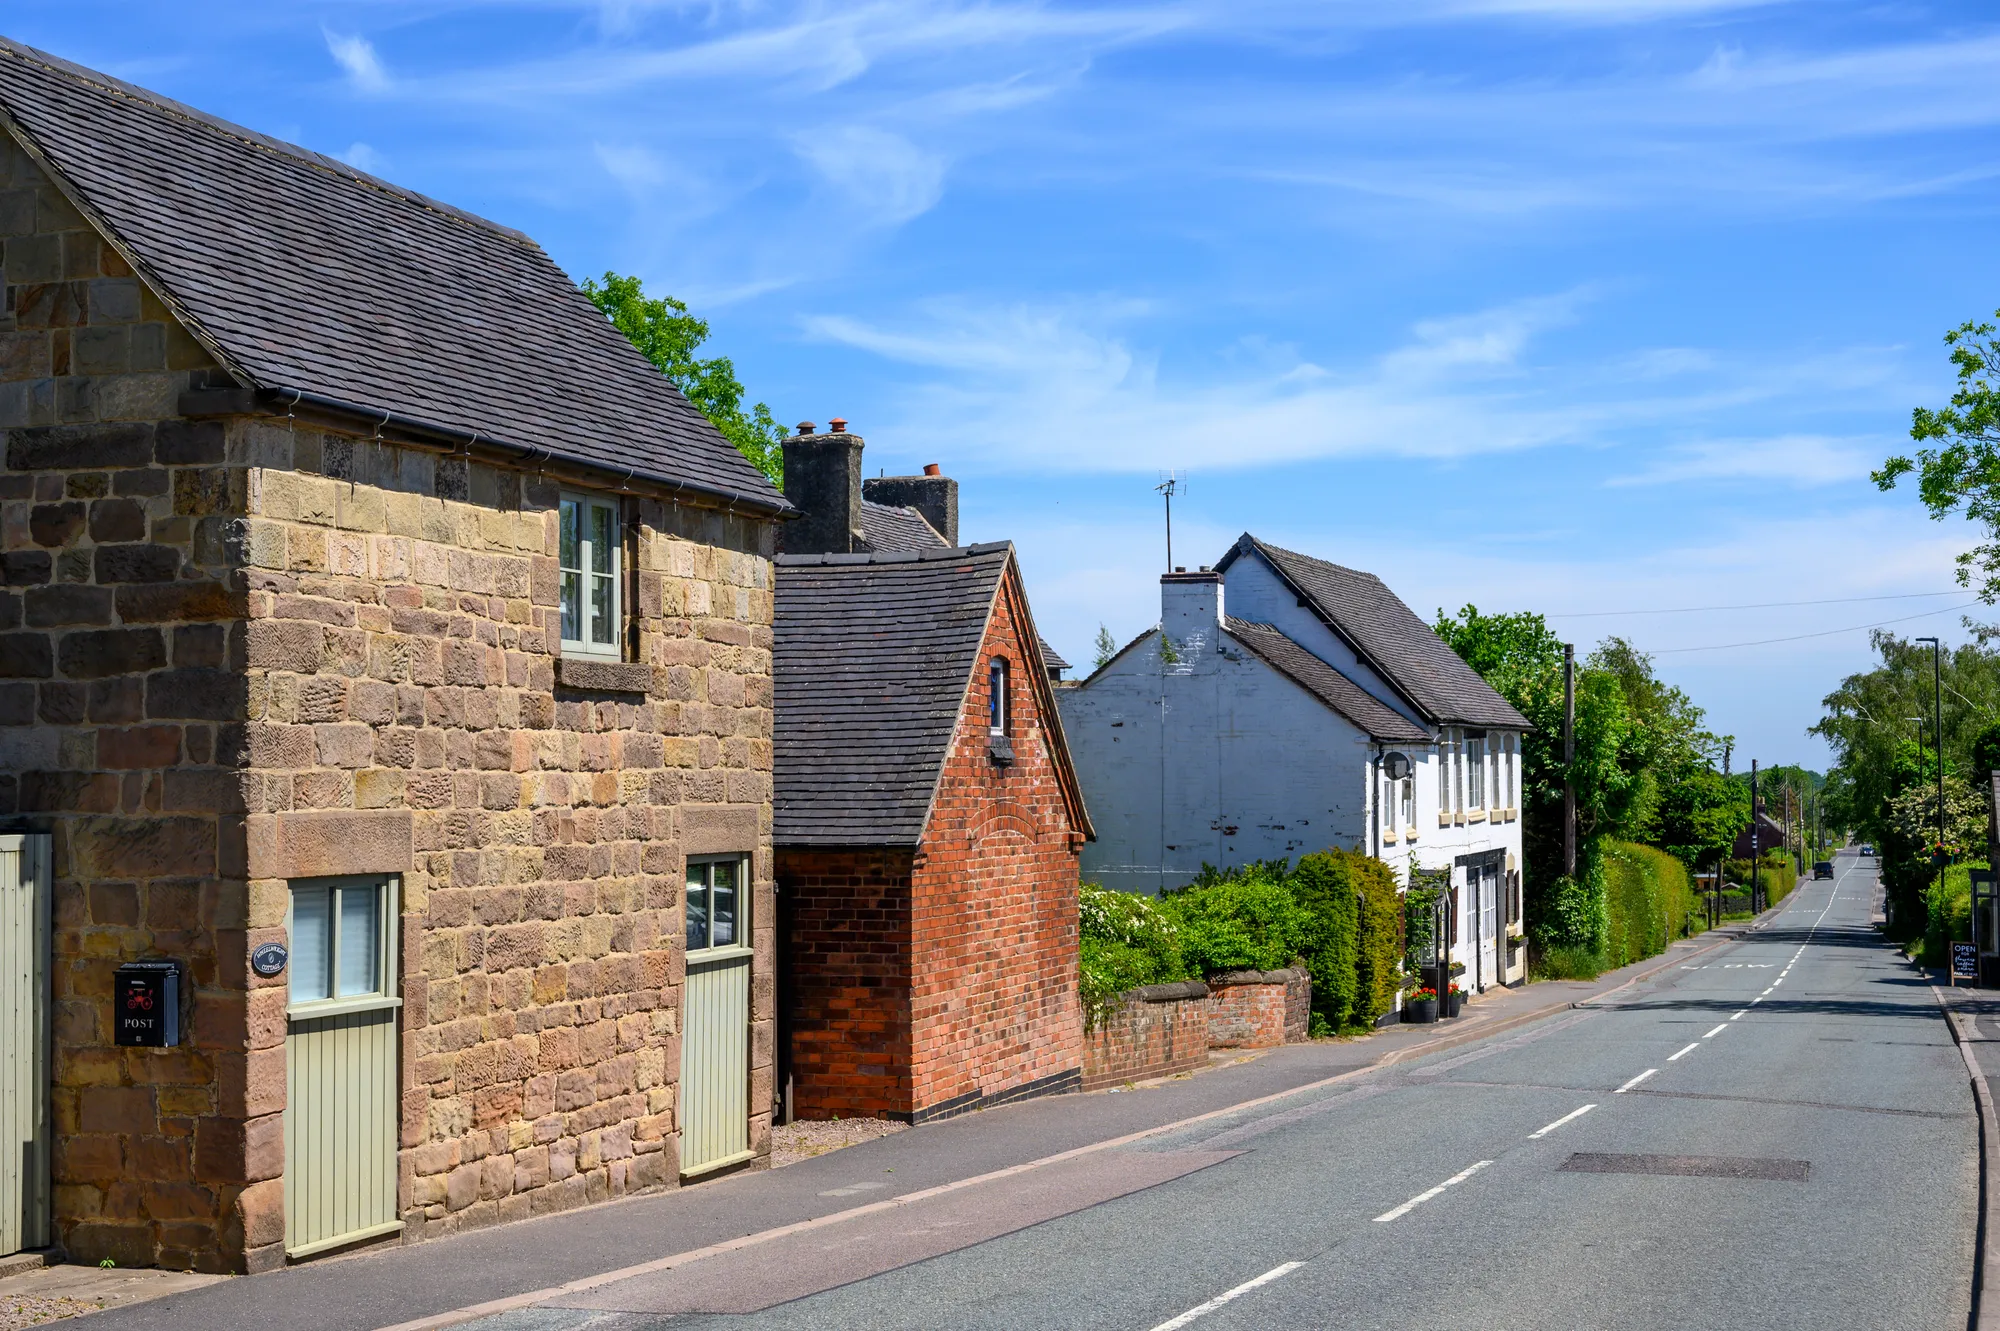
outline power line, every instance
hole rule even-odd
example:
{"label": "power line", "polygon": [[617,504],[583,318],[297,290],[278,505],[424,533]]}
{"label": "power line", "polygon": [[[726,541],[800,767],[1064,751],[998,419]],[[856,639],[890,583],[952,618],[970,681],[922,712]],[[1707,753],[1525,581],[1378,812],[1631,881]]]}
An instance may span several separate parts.
{"label": "power line", "polygon": [[1646,655],[1658,655],[1717,650],[1789,642],[1875,628],[1969,608],[1981,604],[1978,600],[1957,605],[1874,623],[1775,638],[1712,645],[1652,650]]}
{"label": "power line", "polygon": [[1963,588],[1949,591],[1922,593],[1892,594],[1877,596],[1812,600],[1657,609],[1639,609],[1593,612],[1558,612],[1546,614],[1546,618],[1577,618],[1656,614],[1673,614],[1837,604],[1959,595],[1963,594]]}

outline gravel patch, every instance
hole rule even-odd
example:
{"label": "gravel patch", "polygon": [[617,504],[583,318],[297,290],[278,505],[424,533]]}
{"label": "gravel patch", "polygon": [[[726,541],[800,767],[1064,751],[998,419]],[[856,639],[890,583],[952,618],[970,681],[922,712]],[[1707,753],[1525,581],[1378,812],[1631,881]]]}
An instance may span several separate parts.
{"label": "gravel patch", "polygon": [[909,1124],[872,1117],[823,1121],[800,1121],[773,1129],[771,1167],[776,1168],[906,1130]]}
{"label": "gravel patch", "polygon": [[104,1305],[96,1301],[62,1297],[47,1297],[28,1295],[0,1295],[0,1331],[17,1331],[84,1314],[100,1311]]}

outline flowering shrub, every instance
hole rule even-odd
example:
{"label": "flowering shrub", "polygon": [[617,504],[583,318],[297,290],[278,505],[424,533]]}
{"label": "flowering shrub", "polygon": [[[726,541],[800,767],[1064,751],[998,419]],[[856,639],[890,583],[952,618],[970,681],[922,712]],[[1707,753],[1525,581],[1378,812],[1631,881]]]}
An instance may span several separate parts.
{"label": "flowering shrub", "polygon": [[1079,889],[1080,954],[1080,992],[1087,1018],[1130,988],[1191,978],[1192,973],[1183,960],[1178,925],[1153,899],[1085,883]]}
{"label": "flowering shrub", "polygon": [[1406,1004],[1436,1001],[1437,996],[1435,990],[1428,987],[1421,987],[1408,992],[1405,997]]}

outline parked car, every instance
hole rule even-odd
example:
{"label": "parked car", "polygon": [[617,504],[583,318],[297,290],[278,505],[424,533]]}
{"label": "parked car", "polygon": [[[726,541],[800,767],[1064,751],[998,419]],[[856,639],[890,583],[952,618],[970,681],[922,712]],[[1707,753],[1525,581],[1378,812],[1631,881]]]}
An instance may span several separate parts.
{"label": "parked car", "polygon": [[1813,879],[1831,879],[1835,877],[1833,864],[1829,861],[1818,861],[1813,866]]}

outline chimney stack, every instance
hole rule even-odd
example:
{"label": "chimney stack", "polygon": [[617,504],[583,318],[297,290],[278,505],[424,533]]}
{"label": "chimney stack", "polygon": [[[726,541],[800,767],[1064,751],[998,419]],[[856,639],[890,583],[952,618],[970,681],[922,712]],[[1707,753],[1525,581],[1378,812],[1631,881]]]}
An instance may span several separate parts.
{"label": "chimney stack", "polygon": [[779,527],[779,547],[784,554],[851,553],[868,549],[861,519],[861,459],[864,443],[861,436],[848,432],[846,420],[835,417],[827,434],[814,433],[813,422],[801,422],[798,434],[782,440],[785,498],[802,512],[802,516]]}
{"label": "chimney stack", "polygon": [[881,505],[915,508],[949,546],[958,546],[958,482],[942,475],[939,463],[924,465],[923,475],[869,478],[862,482],[862,496],[869,501]]}
{"label": "chimney stack", "polygon": [[1197,655],[1205,644],[1213,644],[1224,615],[1224,584],[1222,575],[1206,570],[1191,574],[1179,569],[1161,576],[1162,615],[1161,630],[1178,645],[1189,644]]}

